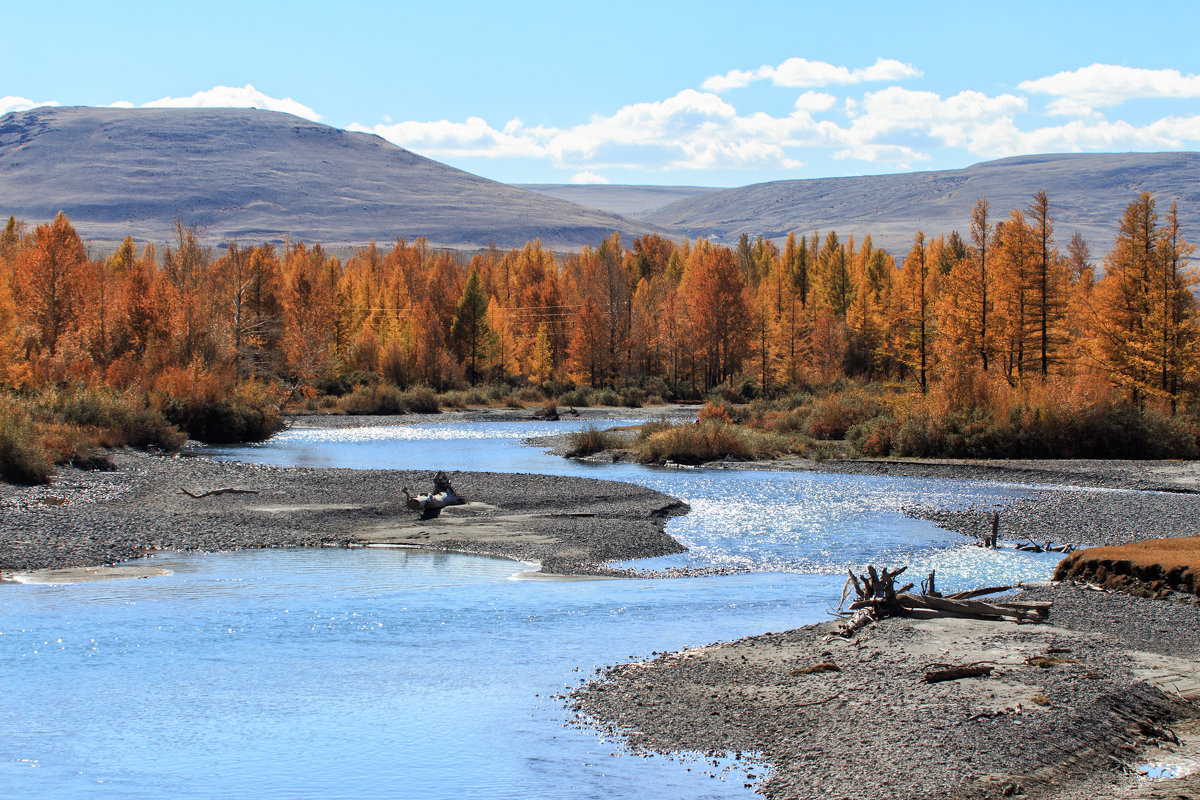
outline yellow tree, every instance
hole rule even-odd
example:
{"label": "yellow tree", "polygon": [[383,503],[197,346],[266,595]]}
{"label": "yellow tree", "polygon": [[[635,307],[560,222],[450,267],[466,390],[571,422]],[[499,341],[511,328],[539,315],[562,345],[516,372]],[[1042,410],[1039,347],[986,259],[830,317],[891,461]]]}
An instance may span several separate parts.
{"label": "yellow tree", "polygon": [[892,299],[889,336],[892,354],[916,379],[923,393],[928,392],[928,379],[932,333],[933,271],[928,257],[924,232],[918,231],[908,254],[904,260]]}
{"label": "yellow tree", "polygon": [[1154,199],[1150,193],[1143,193],[1126,208],[1113,247],[1105,258],[1105,275],[1095,286],[1093,315],[1094,351],[1108,378],[1116,385],[1125,389],[1134,405],[1141,407],[1157,378],[1154,372],[1157,341],[1149,323],[1154,303],[1154,280],[1162,251],[1161,236]]}
{"label": "yellow tree", "polygon": [[1014,209],[1007,220],[996,226],[994,251],[996,268],[995,304],[999,311],[997,322],[1000,330],[1003,366],[1010,383],[1020,383],[1032,366],[1031,361],[1038,354],[1037,345],[1034,306],[1036,271],[1036,240],[1033,232],[1026,223],[1024,215],[1019,209]]}
{"label": "yellow tree", "polygon": [[55,357],[62,337],[77,321],[81,272],[86,259],[82,241],[66,216],[60,211],[51,223],[39,225],[35,228],[31,242],[22,252],[21,276],[22,280],[17,299],[20,306],[27,308],[38,330],[40,346],[45,348],[51,358]]}
{"label": "yellow tree", "polygon": [[701,240],[694,250],[680,288],[688,308],[694,332],[694,347],[703,371],[703,381],[706,388],[719,384],[739,371],[746,352],[750,314],[746,301],[742,273],[733,252]]}

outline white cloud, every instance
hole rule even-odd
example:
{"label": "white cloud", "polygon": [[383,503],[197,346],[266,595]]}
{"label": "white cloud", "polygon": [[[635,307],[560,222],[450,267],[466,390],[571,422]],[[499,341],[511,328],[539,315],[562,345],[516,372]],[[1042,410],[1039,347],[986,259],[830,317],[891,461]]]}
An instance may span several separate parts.
{"label": "white cloud", "polygon": [[216,86],[211,89],[199,92],[187,97],[164,97],[157,100],[142,104],[142,108],[226,108],[230,107],[243,108],[256,108],[287,113],[314,121],[319,121],[322,117],[312,109],[290,98],[273,98],[257,90],[250,83],[243,87]]}
{"label": "white cloud", "polygon": [[570,183],[583,185],[592,184],[608,184],[612,181],[598,174],[590,171],[583,171],[575,174],[570,178]]}
{"label": "white cloud", "polygon": [[982,159],[1025,153],[1179,149],[1200,144],[1200,116],[1179,115],[1144,123],[1107,119],[1088,110],[1136,91],[1146,94],[1146,74],[1170,79],[1155,88],[1159,96],[1185,96],[1196,79],[1173,71],[1125,70],[1126,81],[1110,80],[1104,95],[1093,67],[1021,85],[1032,91],[1074,91],[1057,97],[1058,104],[1077,103],[1076,118],[1062,125],[1031,125],[1030,100],[1024,91],[991,95],[972,90],[943,94],[891,85],[864,92],[805,90],[796,97],[791,111],[778,116],[752,108],[740,108],[718,93],[721,89],[767,79],[782,87],[898,79],[922,74],[913,66],[879,58],[872,66],[855,69],[791,58],[779,66],[732,72],[704,81],[708,92],[689,88],[665,99],[630,104],[566,127],[527,126],[516,116],[497,129],[481,118],[351,126],[352,130],[368,131],[435,158],[521,158],[542,160],[575,173],[572,181],[599,182],[608,170],[672,171],[679,170],[774,170],[773,178],[802,166],[816,152],[837,159],[906,169],[948,151],[965,152]]}
{"label": "white cloud", "polygon": [[397,145],[434,157],[545,158],[548,154],[542,139],[549,133],[537,128],[525,129],[508,125],[503,132],[492,128],[481,117],[468,117],[463,123],[446,120],[425,122],[413,121],[377,125],[370,127],[355,123],[348,126],[348,130],[375,134]]}
{"label": "white cloud", "polygon": [[725,74],[710,77],[702,83],[702,88],[709,91],[719,92],[746,86],[755,81],[770,79],[775,85],[789,87],[818,87],[841,84],[894,81],[923,75],[915,66],[890,59],[878,58],[875,63],[867,67],[853,69],[824,62],[792,57],[776,66],[764,65],[755,70],[749,71],[735,69]]}
{"label": "white cloud", "polygon": [[837,103],[837,98],[832,94],[809,91],[800,95],[796,100],[794,104],[794,108],[800,111],[813,112],[820,112],[827,111]]}
{"label": "white cloud", "polygon": [[55,101],[50,101],[36,102],[26,98],[14,96],[2,96],[0,99],[0,115],[15,111],[25,111],[33,108],[50,106],[51,107],[60,105]]}
{"label": "white cloud", "polygon": [[1094,109],[1115,106],[1132,99],[1145,98],[1200,98],[1200,75],[1185,75],[1174,69],[1149,69],[1097,63],[1086,67],[1020,83],[1017,88],[1033,93],[1053,95],[1057,98],[1049,103],[1048,109],[1051,113],[1073,116],[1099,116]]}
{"label": "white cloud", "polygon": [[114,101],[116,102],[110,103],[108,107],[113,108],[131,109],[135,107],[134,104],[128,101]]}

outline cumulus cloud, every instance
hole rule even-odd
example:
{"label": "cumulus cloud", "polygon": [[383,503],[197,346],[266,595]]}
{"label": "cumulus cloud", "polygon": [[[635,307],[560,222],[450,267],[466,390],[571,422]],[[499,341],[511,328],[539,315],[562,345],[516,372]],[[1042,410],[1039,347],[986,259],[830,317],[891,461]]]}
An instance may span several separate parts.
{"label": "cumulus cloud", "polygon": [[38,107],[53,106],[57,106],[60,104],[55,101],[48,101],[36,102],[24,97],[12,96],[0,96],[0,115],[15,111],[23,111]]}
{"label": "cumulus cloud", "polygon": [[475,157],[549,159],[556,167],[582,169],[630,168],[648,170],[695,169],[728,169],[780,165],[790,169],[802,163],[789,155],[786,149],[801,143],[825,141],[828,137],[825,124],[814,120],[811,113],[834,105],[836,97],[806,92],[792,114],[778,118],[761,112],[741,116],[735,107],[714,94],[688,89],[664,100],[626,105],[609,115],[595,114],[589,121],[567,128],[527,127],[517,117],[498,130],[479,117],[469,117],[464,121],[405,122],[388,125],[351,125],[349,129],[376,134],[396,144],[436,158]]}
{"label": "cumulus cloud", "polygon": [[377,124],[370,127],[355,123],[348,126],[348,130],[375,134],[397,145],[435,157],[544,158],[547,154],[543,139],[552,132],[539,128],[525,129],[519,120],[513,120],[502,130],[496,130],[480,117],[468,117],[463,123],[446,120],[424,122],[410,121],[388,124]]}
{"label": "cumulus cloud", "polygon": [[[777,114],[737,105],[719,93],[726,88],[766,79],[784,88],[897,80],[922,74],[914,66],[880,58],[871,66],[853,69],[798,58],[751,71],[733,71],[705,81],[705,90],[687,89],[664,99],[630,104],[564,127],[528,126],[517,116],[495,127],[478,116],[459,121],[409,121],[368,126],[352,125],[351,129],[375,133],[397,144],[437,158],[518,158],[542,160],[574,173],[573,182],[600,182],[612,170],[666,171],[765,170],[779,177],[822,152],[833,158],[892,168],[909,168],[946,151],[965,152],[982,159],[1037,152],[1174,149],[1200,144],[1200,116],[1178,115],[1152,121],[1107,120],[1086,110],[1135,96],[1200,97],[1199,79],[1170,70],[1087,68],[1021,84],[1022,90],[992,95],[970,89],[947,94],[893,85],[858,92],[807,89],[794,98],[791,110]],[[1078,104],[1076,118],[1064,124],[1031,124],[1029,92],[1054,93],[1060,107]]]}
{"label": "cumulus cloud", "polygon": [[1115,106],[1132,99],[1145,98],[1200,98],[1200,75],[1185,75],[1175,69],[1149,69],[1097,63],[1086,67],[1020,83],[1017,88],[1027,92],[1052,95],[1056,98],[1047,107],[1051,113],[1074,116],[1099,116],[1094,109]]}
{"label": "cumulus cloud", "polygon": [[322,117],[312,109],[290,98],[273,98],[261,92],[248,83],[245,87],[216,86],[211,89],[198,92],[188,97],[165,97],[142,104],[142,108],[256,108],[287,113],[314,121],[319,121]]}
{"label": "cumulus cloud", "polygon": [[593,184],[609,184],[610,180],[594,172],[588,171],[583,171],[575,174],[570,178],[570,183],[582,185]]}
{"label": "cumulus cloud", "polygon": [[914,77],[919,77],[922,73],[912,65],[889,59],[879,58],[871,66],[852,69],[820,61],[814,61],[794,56],[775,66],[765,65],[750,71],[735,69],[724,74],[710,77],[702,83],[702,88],[709,91],[719,92],[742,87],[759,80],[771,80],[775,85],[794,88],[813,87],[870,82],[894,81]]}

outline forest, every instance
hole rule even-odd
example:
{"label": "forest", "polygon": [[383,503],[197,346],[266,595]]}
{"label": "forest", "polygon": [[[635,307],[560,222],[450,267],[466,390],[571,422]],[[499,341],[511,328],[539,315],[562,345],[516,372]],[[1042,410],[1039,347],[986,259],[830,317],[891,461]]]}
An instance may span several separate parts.
{"label": "forest", "polygon": [[0,236],[0,472],[10,480],[42,481],[54,462],[101,460],[104,446],[178,447],[185,436],[207,441],[255,440],[271,435],[285,410],[386,413],[483,403],[574,405],[707,400],[706,425],[735,425],[770,433],[770,452],[818,452],[822,441],[845,440],[867,455],[1193,457],[1197,454],[1200,376],[1197,274],[1174,204],[1162,211],[1148,192],[1130,201],[1108,253],[1096,258],[1077,232],[1060,245],[1050,198],[1038,191],[1026,208],[999,214],[980,198],[961,233],[916,234],[901,258],[837,232],[790,233],[782,245],[745,236],[733,247],[644,236],[626,246],[617,234],[578,253],[553,253],[535,240],[516,250],[467,253],[434,249],[421,240],[363,247],[342,261],[315,243],[203,246],[200,232],[177,221],[174,241],[162,249],[127,238],[115,251],[96,258],[64,214],[32,227],[10,217]]}

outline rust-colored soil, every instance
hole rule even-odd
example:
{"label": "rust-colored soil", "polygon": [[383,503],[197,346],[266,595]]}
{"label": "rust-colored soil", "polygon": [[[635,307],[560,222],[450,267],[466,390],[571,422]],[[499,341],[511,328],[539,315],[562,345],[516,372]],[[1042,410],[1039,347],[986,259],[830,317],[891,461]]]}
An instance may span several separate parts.
{"label": "rust-colored soil", "polygon": [[1128,544],[1083,549],[1071,554],[1057,566],[1055,580],[1069,579],[1098,584],[1110,589],[1120,589],[1137,595],[1156,596],[1172,592],[1200,595],[1200,537],[1175,538],[1147,540]]}

